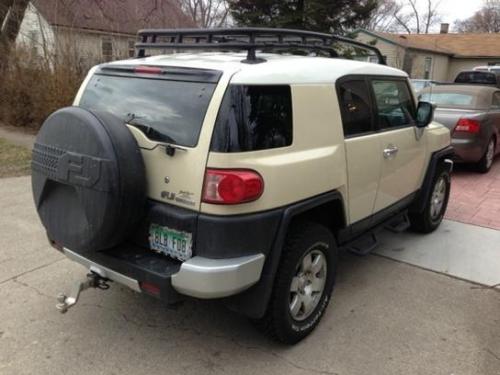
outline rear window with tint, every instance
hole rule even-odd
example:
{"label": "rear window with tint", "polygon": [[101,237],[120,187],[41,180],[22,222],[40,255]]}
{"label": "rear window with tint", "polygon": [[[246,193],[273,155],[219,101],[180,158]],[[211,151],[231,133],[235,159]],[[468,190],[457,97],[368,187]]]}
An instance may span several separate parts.
{"label": "rear window with tint", "polygon": [[291,90],[289,86],[283,85],[230,85],[225,94],[218,114],[212,139],[211,150],[217,152],[237,152],[254,151],[288,146],[292,144],[292,107]]}
{"label": "rear window with tint", "polygon": [[203,121],[216,84],[195,82],[173,81],[162,79],[156,79],[99,75],[94,75],[89,82],[79,103],[81,107],[93,110],[110,112],[125,122],[136,126],[152,140],[191,147],[197,144]]}
{"label": "rear window with tint", "polygon": [[465,106],[473,106],[476,98],[472,95],[461,93],[424,93],[419,96],[419,100],[429,102],[435,104],[439,106],[452,106],[456,107]]}
{"label": "rear window with tint", "polygon": [[464,83],[485,84],[490,84],[494,85],[498,83],[497,82],[496,75],[492,73],[486,72],[475,71],[473,72],[463,72],[458,75],[455,80],[455,83]]}

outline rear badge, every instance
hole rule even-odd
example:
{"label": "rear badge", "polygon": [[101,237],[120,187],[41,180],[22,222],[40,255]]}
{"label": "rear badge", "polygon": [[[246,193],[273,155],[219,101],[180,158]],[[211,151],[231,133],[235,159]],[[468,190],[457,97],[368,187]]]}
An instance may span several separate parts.
{"label": "rear badge", "polygon": [[184,261],[192,257],[192,233],[180,231],[152,223],[149,229],[149,243],[152,250],[179,260]]}
{"label": "rear badge", "polygon": [[166,191],[162,191],[161,193],[161,197],[168,200],[177,202],[178,203],[190,206],[195,206],[195,202],[192,197],[194,193],[180,190],[178,193],[175,193]]}

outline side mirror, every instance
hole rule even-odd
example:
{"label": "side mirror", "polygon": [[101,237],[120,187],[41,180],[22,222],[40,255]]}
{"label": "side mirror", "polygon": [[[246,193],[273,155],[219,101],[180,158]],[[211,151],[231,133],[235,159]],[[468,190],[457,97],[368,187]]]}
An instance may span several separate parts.
{"label": "side mirror", "polygon": [[432,122],[434,114],[434,105],[428,102],[420,101],[418,104],[417,110],[417,114],[416,125],[419,128],[423,128],[427,126]]}

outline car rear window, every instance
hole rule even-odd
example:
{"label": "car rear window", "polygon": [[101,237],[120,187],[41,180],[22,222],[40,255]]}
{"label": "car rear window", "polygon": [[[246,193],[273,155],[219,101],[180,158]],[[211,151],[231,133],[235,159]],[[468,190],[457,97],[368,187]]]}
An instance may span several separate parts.
{"label": "car rear window", "polygon": [[134,125],[144,132],[148,138],[157,141],[192,147],[197,144],[203,121],[216,84],[212,83],[189,82],[158,79],[104,75],[95,74],[90,80],[82,96],[79,106],[92,110],[109,112],[117,116],[125,122]]}
{"label": "car rear window", "polygon": [[292,142],[292,109],[291,88],[286,85],[230,85],[226,91],[218,114],[212,139],[211,150],[217,152],[237,152],[254,151],[289,146]]}
{"label": "car rear window", "polygon": [[439,93],[435,93],[427,92],[429,93],[424,93],[419,96],[419,100],[429,102],[441,106],[451,106],[455,107],[466,106],[470,107],[474,105],[475,97],[472,95],[461,93],[445,93],[441,92]]}
{"label": "car rear window", "polygon": [[459,73],[455,80],[455,83],[464,83],[485,84],[490,84],[494,85],[498,83],[497,82],[496,75],[488,72],[475,71],[473,72],[465,72]]}

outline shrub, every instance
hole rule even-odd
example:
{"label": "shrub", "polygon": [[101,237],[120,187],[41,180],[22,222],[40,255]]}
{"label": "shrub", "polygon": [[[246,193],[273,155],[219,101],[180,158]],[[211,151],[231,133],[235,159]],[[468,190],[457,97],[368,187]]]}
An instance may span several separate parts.
{"label": "shrub", "polygon": [[68,53],[55,59],[49,60],[32,53],[29,49],[17,48],[10,53],[6,71],[3,74],[0,91],[0,121],[12,126],[36,129],[40,127],[48,115],[57,109],[71,104],[83,79],[88,68],[81,63],[75,54]]}

